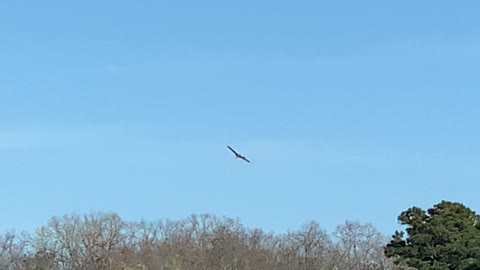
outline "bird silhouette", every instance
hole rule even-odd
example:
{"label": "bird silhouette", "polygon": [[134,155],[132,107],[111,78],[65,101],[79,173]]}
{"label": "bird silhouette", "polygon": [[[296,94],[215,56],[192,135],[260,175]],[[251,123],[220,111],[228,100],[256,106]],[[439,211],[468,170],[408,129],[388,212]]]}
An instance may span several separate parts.
{"label": "bird silhouette", "polygon": [[247,158],[240,154],[235,151],[234,149],[227,145],[228,148],[234,153],[236,158],[239,158],[249,163],[251,162],[247,159]]}

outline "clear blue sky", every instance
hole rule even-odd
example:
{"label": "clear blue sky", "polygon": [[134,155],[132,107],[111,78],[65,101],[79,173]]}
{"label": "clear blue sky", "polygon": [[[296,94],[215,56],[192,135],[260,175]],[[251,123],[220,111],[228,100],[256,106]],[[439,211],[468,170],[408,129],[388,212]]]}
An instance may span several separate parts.
{"label": "clear blue sky", "polygon": [[[414,205],[426,208],[444,199],[462,202],[480,212],[480,142],[480,76],[480,3],[476,1],[193,1],[59,1],[1,1],[0,6],[0,168],[1,190],[0,229],[31,230],[46,223],[53,216],[94,211],[115,211],[127,220],[181,219],[192,214],[208,213],[238,217],[244,225],[279,232],[299,228],[302,223],[315,219],[329,232],[347,219],[370,222],[388,236],[398,227],[396,219],[399,213]],[[251,164],[236,160],[226,147],[227,143],[252,160]]]}

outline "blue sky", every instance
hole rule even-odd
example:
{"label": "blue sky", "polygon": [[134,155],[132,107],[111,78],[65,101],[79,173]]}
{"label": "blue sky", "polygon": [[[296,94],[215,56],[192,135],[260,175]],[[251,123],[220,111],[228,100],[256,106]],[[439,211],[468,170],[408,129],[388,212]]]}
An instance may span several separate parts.
{"label": "blue sky", "polygon": [[[94,211],[115,211],[127,220],[181,219],[192,214],[208,213],[237,217],[247,226],[278,232],[299,228],[302,223],[315,219],[329,232],[347,219],[369,222],[387,236],[399,227],[396,218],[400,212],[414,205],[426,208],[443,200],[460,201],[478,212],[480,129],[479,120],[480,4],[474,1],[224,1],[91,1],[5,1],[0,3],[0,166],[1,192],[0,229],[31,230],[44,224],[53,216]],[[227,148],[227,143],[252,160],[251,165],[235,159]]]}

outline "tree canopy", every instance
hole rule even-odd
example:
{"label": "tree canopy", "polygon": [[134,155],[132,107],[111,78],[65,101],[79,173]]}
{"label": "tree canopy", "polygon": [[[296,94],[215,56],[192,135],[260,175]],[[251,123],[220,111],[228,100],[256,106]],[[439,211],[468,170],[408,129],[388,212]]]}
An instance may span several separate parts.
{"label": "tree canopy", "polygon": [[391,270],[400,269],[439,270],[469,270],[480,269],[480,217],[461,203],[442,201],[426,211],[418,207],[412,207],[398,215],[398,221],[407,228],[403,231],[396,231],[389,242],[373,225],[347,220],[329,234],[315,221],[306,222],[297,230],[276,234],[266,232],[259,228],[247,228],[236,219],[206,214],[194,215],[182,220],[165,220],[133,222],[124,220],[116,213],[93,212],[89,214],[56,216],[50,219],[48,223],[38,228],[34,234],[0,233],[0,269],[11,270],[175,270],[250,270],[254,269],[289,270],[293,269],[306,270]]}
{"label": "tree canopy", "polygon": [[385,247],[385,255],[394,259],[395,264],[416,268],[422,270],[461,270],[480,269],[480,217],[472,210],[460,203],[454,202],[442,201],[426,211],[416,207],[412,207],[400,214],[397,220],[403,225],[407,226],[406,231],[407,235],[406,239],[404,232],[396,231],[391,240]]}
{"label": "tree canopy", "polygon": [[288,270],[294,269],[303,270],[378,270],[393,269],[393,264],[383,255],[384,237],[370,224],[362,224],[356,221],[348,221],[339,225],[333,233],[327,233],[317,221],[305,222],[300,229],[280,234],[269,233],[257,228],[247,228],[236,219],[211,215],[193,215],[185,219],[176,221],[168,220],[129,222],[123,220],[115,213],[104,213],[99,212],[83,215],[65,215],[51,218],[48,223],[37,229],[35,235],[18,235],[11,233],[0,235],[0,269],[11,270],[184,270],[251,270],[255,269]]}

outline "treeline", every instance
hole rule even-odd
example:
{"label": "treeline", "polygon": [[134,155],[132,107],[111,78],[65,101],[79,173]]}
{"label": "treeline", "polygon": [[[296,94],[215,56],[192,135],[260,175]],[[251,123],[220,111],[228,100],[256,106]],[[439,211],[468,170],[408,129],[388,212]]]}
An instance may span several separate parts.
{"label": "treeline", "polygon": [[121,219],[118,214],[97,212],[84,215],[68,215],[53,218],[32,235],[25,234],[5,233],[0,235],[0,269],[5,270],[196,270],[381,270],[408,269],[431,270],[480,270],[480,216],[461,203],[443,201],[426,210],[414,206],[399,214],[398,222],[406,227],[405,231],[395,231],[388,242],[371,224],[363,224],[356,221],[346,221],[329,234],[315,221],[305,223],[297,230],[279,234],[268,233],[256,228],[247,228],[235,219],[210,215],[194,215],[182,220],[128,222]]}
{"label": "treeline", "polygon": [[384,248],[387,241],[372,225],[349,220],[338,226],[334,232],[328,233],[315,221],[303,224],[298,230],[276,235],[255,228],[251,229],[244,226],[237,220],[225,217],[217,217],[213,215],[194,215],[183,220],[173,221],[168,220],[151,222],[128,222],[123,220],[115,213],[96,213],[83,215],[69,215],[53,218],[44,226],[38,229],[34,235],[6,233],[0,236],[0,264],[2,269],[9,270],[88,270],[92,269],[155,270],[250,270],[258,269],[293,270],[311,269],[364,270],[380,270],[395,269],[390,260],[385,257]]}

